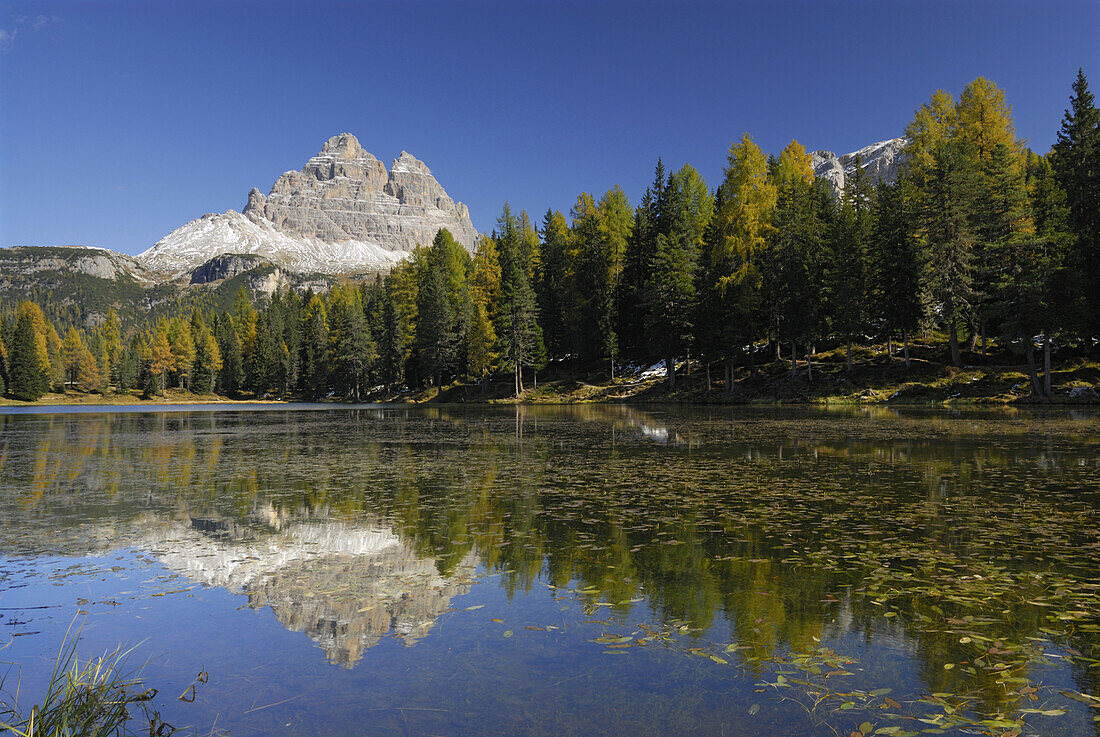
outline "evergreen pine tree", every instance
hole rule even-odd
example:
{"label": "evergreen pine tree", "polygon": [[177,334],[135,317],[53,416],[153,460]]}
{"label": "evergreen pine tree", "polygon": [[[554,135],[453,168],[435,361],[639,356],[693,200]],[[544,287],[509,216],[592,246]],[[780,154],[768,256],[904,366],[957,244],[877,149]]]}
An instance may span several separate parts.
{"label": "evergreen pine tree", "polygon": [[667,229],[666,204],[666,193],[668,182],[663,162],[659,157],[655,169],[653,183],[648,187],[634,213],[634,223],[625,250],[622,275],[619,286],[620,295],[616,301],[618,305],[618,327],[616,331],[621,354],[640,360],[649,354],[649,347],[646,335],[646,288],[650,267],[657,252],[657,236]]}
{"label": "evergreen pine tree", "polygon": [[120,356],[123,349],[120,318],[113,306],[108,311],[107,316],[99,331],[103,343],[102,347],[106,358],[106,371],[102,378],[105,384],[113,383],[121,387],[119,371]]}
{"label": "evergreen pine tree", "polygon": [[693,338],[696,292],[696,268],[704,235],[713,212],[713,200],[703,179],[693,167],[685,165],[670,177],[665,197],[667,210],[663,219],[668,231],[657,234],[656,249],[645,285],[645,324],[651,349],[665,360],[669,386],[674,388],[676,359],[690,348]]}
{"label": "evergreen pine tree", "polygon": [[502,296],[500,312],[501,325],[498,332],[503,360],[514,369],[515,396],[520,396],[524,390],[523,379],[523,367],[538,369],[545,363],[545,349],[542,339],[542,332],[538,322],[538,307],[536,298],[524,272],[516,260],[510,259],[504,268],[502,276]]}
{"label": "evergreen pine tree", "polygon": [[404,331],[400,323],[400,317],[390,291],[390,281],[387,277],[386,283],[385,298],[382,304],[382,331],[379,337],[378,346],[380,380],[389,388],[394,387],[404,381],[405,350],[402,335]]}
{"label": "evergreen pine tree", "polygon": [[335,350],[337,369],[348,385],[350,395],[356,402],[360,401],[362,389],[367,379],[367,372],[376,356],[375,346],[370,333],[361,304],[353,300],[348,305],[348,309],[338,310],[335,314],[338,318],[336,329],[338,340]]}
{"label": "evergreen pine tree", "polygon": [[872,190],[861,160],[857,154],[850,176],[846,177],[844,190],[831,239],[832,249],[828,266],[830,287],[830,309],[835,333],[845,342],[847,370],[852,370],[852,342],[868,331],[870,318],[870,262],[869,253],[872,223]]}
{"label": "evergreen pine tree", "polygon": [[257,398],[276,391],[281,387],[280,374],[280,359],[279,348],[281,344],[281,334],[272,323],[272,314],[266,310],[256,320],[253,349],[245,361],[245,371],[249,388]]}
{"label": "evergreen pine tree", "polygon": [[828,217],[832,209],[831,195],[815,182],[808,155],[798,141],[793,141],[780,154],[774,167],[773,176],[777,189],[777,199],[767,265],[764,269],[764,301],[777,339],[791,345],[791,375],[796,375],[798,346],[804,347],[807,360],[807,377],[812,379],[812,351],[816,341],[824,337],[827,331],[828,285],[826,267],[826,244],[824,234],[829,226]]}
{"label": "evergreen pine tree", "polygon": [[214,392],[216,379],[223,365],[220,349],[213,333],[207,325],[200,312],[197,310],[192,313],[191,330],[195,346],[195,354],[191,376],[191,383],[192,391],[202,394],[209,394]]}
{"label": "evergreen pine tree", "polygon": [[36,401],[49,390],[50,373],[45,335],[37,329],[32,311],[21,306],[17,316],[16,325],[9,350],[9,375],[10,381],[9,392],[14,398],[26,401]]}
{"label": "evergreen pine tree", "polygon": [[244,362],[237,330],[228,315],[223,315],[218,321],[215,328],[215,335],[222,358],[222,366],[219,378],[219,385],[221,392],[230,397],[237,397],[243,388],[245,380]]}
{"label": "evergreen pine tree", "polygon": [[952,364],[961,365],[958,331],[959,323],[970,319],[974,295],[973,287],[975,239],[971,231],[970,215],[975,197],[975,170],[972,148],[968,144],[948,140],[937,147],[926,183],[926,192],[920,217],[927,238],[932,290],[942,310],[941,318],[948,327]]}
{"label": "evergreen pine tree", "polygon": [[[1069,214],[1064,191],[1059,187],[1048,159],[1031,153],[1027,161],[1029,217],[1034,224],[1033,230],[1005,239],[1003,265],[997,276],[997,300],[994,306],[998,319],[999,334],[1012,346],[1022,346],[1027,360],[1029,375],[1035,396],[1050,398],[1052,394],[1050,360],[1051,336],[1067,333],[1066,328],[1075,322],[1070,316],[1079,309],[1074,298],[1074,280],[1068,267],[1073,239],[1069,229]],[[1043,335],[1044,377],[1040,380],[1034,354],[1034,335]]]}
{"label": "evergreen pine tree", "polygon": [[315,399],[325,396],[329,390],[328,368],[329,364],[328,354],[329,334],[326,309],[320,296],[312,295],[306,305],[302,313],[301,340],[301,379],[305,395]]}
{"label": "evergreen pine tree", "polygon": [[[569,271],[568,254],[570,236],[567,221],[561,212],[548,209],[543,221],[541,251],[541,268],[538,282],[535,286],[547,350],[554,356],[564,356],[568,351],[569,322],[567,312],[568,296],[567,292]],[[499,300],[499,294],[496,299],[490,299],[489,306]],[[499,267],[498,263],[498,284],[499,280]]]}
{"label": "evergreen pine tree", "polygon": [[437,388],[442,387],[442,374],[450,369],[455,358],[455,351],[460,337],[455,329],[455,318],[453,306],[448,298],[446,278],[443,263],[437,259],[429,259],[429,266],[425,279],[418,290],[416,337],[417,352],[421,366]]}
{"label": "evergreen pine tree", "polygon": [[7,333],[5,321],[0,317],[0,396],[7,395],[8,367],[9,356],[7,352],[5,338]]}
{"label": "evergreen pine tree", "polygon": [[1070,231],[1077,237],[1071,256],[1077,271],[1077,289],[1088,296],[1088,324],[1083,327],[1086,334],[1094,336],[1100,333],[1100,290],[1096,286],[1100,281],[1100,112],[1097,108],[1083,71],[1079,69],[1074,85],[1069,107],[1065,112],[1050,159],[1056,178],[1065,192]]}
{"label": "evergreen pine tree", "polygon": [[906,206],[899,183],[888,185],[881,183],[876,188],[872,217],[872,249],[873,278],[876,286],[874,297],[877,314],[881,317],[887,336],[902,335],[906,368],[910,368],[909,339],[912,333],[919,329],[927,314],[927,273],[925,256],[913,231],[913,218]]}

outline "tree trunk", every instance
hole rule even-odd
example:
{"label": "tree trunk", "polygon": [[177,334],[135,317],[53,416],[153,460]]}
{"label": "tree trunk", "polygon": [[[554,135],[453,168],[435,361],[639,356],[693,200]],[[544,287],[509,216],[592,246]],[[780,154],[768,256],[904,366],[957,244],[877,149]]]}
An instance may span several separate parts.
{"label": "tree trunk", "polygon": [[851,372],[853,368],[851,348],[852,346],[850,337],[847,342],[846,351],[846,367],[848,372]]}
{"label": "tree trunk", "polygon": [[1051,361],[1050,348],[1050,339],[1048,334],[1044,334],[1044,370],[1043,391],[1045,398],[1050,398],[1053,396],[1052,389]]}
{"label": "tree trunk", "polygon": [[806,355],[807,365],[807,378],[811,383],[813,379],[812,374],[812,352],[808,351]]}
{"label": "tree trunk", "polygon": [[707,393],[709,394],[712,388],[711,377],[711,363],[708,361],[706,364],[706,377]]}
{"label": "tree trunk", "polygon": [[1036,396],[1042,397],[1043,393],[1041,384],[1037,373],[1032,340],[1029,336],[1025,341],[1026,345],[1026,357],[1028,365],[1029,376],[1032,382],[1033,392]]}
{"label": "tree trunk", "polygon": [[983,320],[981,324],[981,354],[984,359],[987,355],[987,329],[986,322]]}
{"label": "tree trunk", "polygon": [[675,389],[675,359],[671,356],[666,356],[665,361],[668,385],[670,389]]}
{"label": "tree trunk", "polygon": [[750,342],[747,354],[750,372],[750,377],[755,378],[757,375],[757,368],[755,362],[755,343]]}
{"label": "tree trunk", "polygon": [[958,329],[956,319],[952,317],[949,330],[950,345],[952,362],[955,367],[961,366],[961,358],[958,339]]}
{"label": "tree trunk", "polygon": [[775,345],[775,355],[774,360],[778,363],[781,359],[781,351],[780,340],[776,338]]}
{"label": "tree trunk", "polygon": [[796,352],[796,344],[794,340],[791,340],[791,370],[790,375],[792,379],[796,378],[797,355]]}
{"label": "tree trunk", "polygon": [[734,379],[733,364],[733,358],[726,358],[724,362],[724,373],[725,379],[724,384],[727,395],[732,396],[734,392],[733,379]]}
{"label": "tree trunk", "polygon": [[892,363],[894,356],[892,339],[892,335],[887,337],[887,345],[888,361]]}
{"label": "tree trunk", "polygon": [[[537,390],[537,370],[533,370],[533,390]],[[612,378],[614,378],[613,375]]]}
{"label": "tree trunk", "polygon": [[519,364],[517,361],[514,366],[513,376],[514,378],[514,395],[517,399],[520,395],[519,370]]}
{"label": "tree trunk", "polygon": [[908,334],[908,330],[903,330],[904,352],[904,356],[906,369],[910,369],[909,341]]}

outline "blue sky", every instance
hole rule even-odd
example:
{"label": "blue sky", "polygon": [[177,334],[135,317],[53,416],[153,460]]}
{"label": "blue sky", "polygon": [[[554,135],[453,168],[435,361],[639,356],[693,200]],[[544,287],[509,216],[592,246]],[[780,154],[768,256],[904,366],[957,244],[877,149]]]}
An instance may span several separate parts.
{"label": "blue sky", "polygon": [[371,3],[300,2],[0,2],[0,245],[88,244],[136,254],[181,224],[204,213],[243,208],[251,186],[267,191],[280,172],[298,168],[331,136],[348,130],[387,165],[404,149],[426,161],[450,195],[468,204],[476,227],[489,230],[506,200],[540,220],[548,206],[567,212],[581,190],[599,194],[618,182],[635,203],[650,180],[658,154],[672,169],[691,162],[714,187],[720,179],[728,144],[748,130],[766,151],[777,152],[791,139],[842,153],[900,134],[915,108],[939,88],[957,93],[970,79],[983,74],[1005,88],[1021,136],[1042,152],[1052,145],[1078,66],[1100,92],[1100,2],[832,2],[691,3],[399,2]]}

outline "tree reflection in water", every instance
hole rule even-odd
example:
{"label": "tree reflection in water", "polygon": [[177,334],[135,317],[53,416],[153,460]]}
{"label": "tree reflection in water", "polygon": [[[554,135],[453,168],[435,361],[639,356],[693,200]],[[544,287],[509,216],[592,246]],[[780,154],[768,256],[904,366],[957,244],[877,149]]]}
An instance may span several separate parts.
{"label": "tree reflection in water", "polygon": [[[737,659],[758,679],[787,666],[822,687],[821,643],[857,633],[869,642],[891,642],[916,658],[924,689],[980,714],[1016,714],[1037,699],[1028,689],[1053,653],[1068,657],[1080,692],[1096,694],[1100,672],[1100,487],[1100,424],[1095,413],[926,412],[854,407],[837,411],[760,409],[638,410],[621,406],[336,409],[330,412],[233,412],[0,415],[0,541],[6,554],[102,553],[124,545],[154,553],[165,566],[200,582],[246,593],[251,607],[270,607],[284,627],[309,633],[332,662],[351,667],[386,634],[414,645],[483,573],[495,573],[510,598],[550,584],[613,624],[644,618],[656,632],[684,638],[685,651]],[[722,649],[711,638],[725,632],[734,644]]]}

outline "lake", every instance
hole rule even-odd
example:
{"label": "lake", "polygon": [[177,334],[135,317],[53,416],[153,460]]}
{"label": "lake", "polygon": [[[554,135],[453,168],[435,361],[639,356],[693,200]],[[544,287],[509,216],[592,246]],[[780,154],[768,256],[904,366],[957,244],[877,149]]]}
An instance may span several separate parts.
{"label": "lake", "polygon": [[1098,735],[1100,726],[1100,417],[1095,411],[690,408],[593,405],[550,407],[269,406],[0,412],[0,645],[4,690],[35,704],[68,631],[84,657],[131,645],[164,721],[200,734],[265,735],[819,735],[884,734]]}

